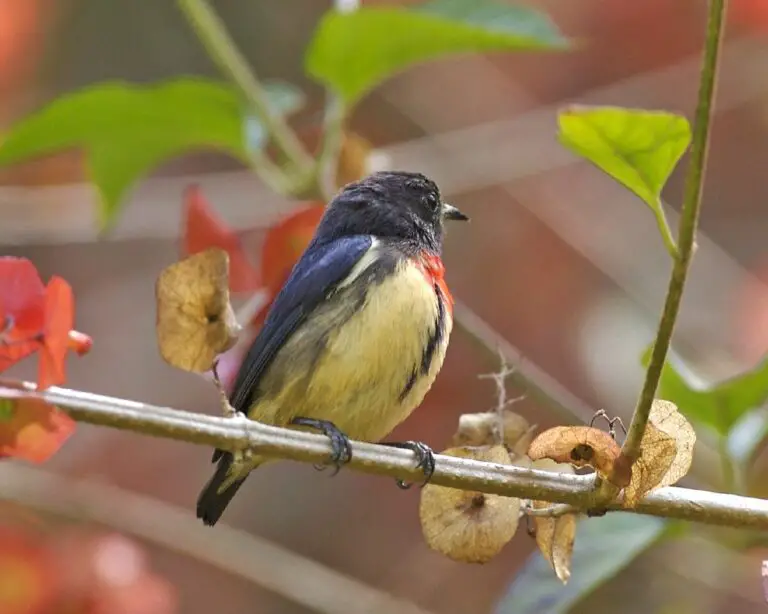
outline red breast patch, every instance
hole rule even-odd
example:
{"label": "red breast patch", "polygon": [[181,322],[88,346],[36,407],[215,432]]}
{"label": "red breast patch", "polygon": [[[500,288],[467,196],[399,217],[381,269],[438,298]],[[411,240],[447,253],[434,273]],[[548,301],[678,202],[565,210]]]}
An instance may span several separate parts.
{"label": "red breast patch", "polygon": [[422,252],[417,260],[417,264],[424,274],[428,282],[438,288],[446,302],[449,312],[453,314],[453,300],[444,278],[445,268],[439,256],[428,252]]}

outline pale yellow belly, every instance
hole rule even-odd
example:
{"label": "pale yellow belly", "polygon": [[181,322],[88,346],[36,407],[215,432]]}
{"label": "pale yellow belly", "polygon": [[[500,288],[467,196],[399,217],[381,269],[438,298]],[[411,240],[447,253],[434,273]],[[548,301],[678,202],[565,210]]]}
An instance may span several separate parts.
{"label": "pale yellow belly", "polygon": [[[421,373],[422,356],[429,339],[434,333],[438,312],[437,295],[418,268],[406,262],[397,275],[383,281],[376,291],[372,292],[362,308],[330,336],[323,355],[313,367],[310,380],[301,371],[292,379],[284,379],[280,393],[270,399],[262,399],[251,409],[250,418],[286,427],[292,418],[299,416],[331,421],[352,439],[375,441],[383,439],[419,405],[432,385],[443,363],[452,325],[450,314],[445,313],[442,339],[436,348],[427,374]],[[415,368],[418,372],[415,383],[404,399],[399,398]],[[291,347],[287,344],[284,355],[289,360]]]}

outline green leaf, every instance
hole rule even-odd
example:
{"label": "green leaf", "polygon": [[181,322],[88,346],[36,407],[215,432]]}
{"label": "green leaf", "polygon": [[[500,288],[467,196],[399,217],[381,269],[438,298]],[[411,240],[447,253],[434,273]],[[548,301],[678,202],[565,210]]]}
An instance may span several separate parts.
{"label": "green leaf", "polygon": [[689,145],[691,138],[690,126],[686,118],[669,112],[626,109],[615,107],[572,106],[559,113],[559,139],[564,146],[592,163],[640,197],[655,212],[661,209],[661,191],[678,161]]}
{"label": "green leaf", "polygon": [[0,422],[6,422],[12,419],[14,415],[14,410],[15,402],[10,399],[0,399]]}
{"label": "green leaf", "polygon": [[[674,402],[686,416],[709,426],[722,435],[727,434],[736,422],[749,411],[765,404],[768,399],[768,359],[764,360],[753,369],[733,377],[712,385],[703,385],[679,359],[672,355],[664,366],[656,396]],[[643,365],[647,367],[652,349],[648,348],[642,358]]]}
{"label": "green leaf", "polygon": [[322,19],[308,48],[305,63],[307,74],[334,90],[349,106],[382,81],[415,64],[450,55],[463,53],[518,50],[567,49],[567,42],[546,15],[528,8],[511,6],[489,0],[435,0],[417,7],[364,7],[352,12],[330,10]]}
{"label": "green leaf", "polygon": [[578,525],[571,566],[572,573],[568,584],[564,586],[557,578],[547,561],[537,552],[532,555],[511,585],[495,610],[495,614],[556,614],[568,612],[573,605],[619,572],[644,550],[661,537],[668,525],[664,520],[652,517],[620,513],[615,513],[599,518],[590,518],[579,521]]}
{"label": "green leaf", "polygon": [[[0,142],[0,167],[71,148],[80,148],[86,152],[89,174],[99,191],[101,199],[100,217],[104,227],[112,221],[126,192],[137,180],[166,160],[192,150],[213,149],[225,152],[244,162],[248,161],[248,132],[253,121],[237,92],[225,84],[199,78],[180,78],[152,85],[137,85],[121,82],[102,83],[63,96],[14,125]],[[266,86],[273,108],[285,112],[295,110],[302,97],[292,85],[274,83]]]}

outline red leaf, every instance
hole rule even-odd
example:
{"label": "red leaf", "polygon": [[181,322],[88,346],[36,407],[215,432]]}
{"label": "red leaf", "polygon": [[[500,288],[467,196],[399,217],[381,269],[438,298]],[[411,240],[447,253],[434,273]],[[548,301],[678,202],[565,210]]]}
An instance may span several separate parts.
{"label": "red leaf", "polygon": [[261,276],[264,284],[275,296],[287,279],[293,267],[309,243],[324,211],[324,205],[315,202],[300,207],[276,223],[268,232],[262,249],[261,268]]}
{"label": "red leaf", "polygon": [[[0,328],[14,328],[20,331],[36,333],[42,329],[44,320],[44,306],[45,289],[34,265],[28,259],[5,256],[0,258]],[[12,319],[9,326],[2,326],[9,318]]]}
{"label": "red leaf", "polygon": [[69,333],[74,324],[74,296],[70,285],[62,278],[55,276],[50,279],[46,289],[46,321],[44,331],[43,350],[40,354],[39,363],[38,388],[42,389],[64,383],[66,378],[65,369],[66,354],[69,347]]}
{"label": "red leaf", "polygon": [[211,247],[219,247],[228,253],[230,260],[230,288],[232,292],[247,292],[257,290],[260,286],[258,271],[249,260],[238,236],[216,216],[197,185],[192,185],[185,190],[184,201],[185,220],[183,231],[183,250],[188,256]]}
{"label": "red leaf", "polygon": [[45,306],[45,289],[35,267],[28,259],[11,257],[0,257],[0,372],[40,349],[42,345],[38,336],[44,326]]}
{"label": "red leaf", "polygon": [[16,528],[0,528],[0,611],[4,614],[42,614],[49,610],[55,589],[56,574],[49,556],[44,550],[23,534]]}
{"label": "red leaf", "polygon": [[9,420],[0,421],[0,456],[20,458],[35,463],[44,462],[53,455],[74,432],[76,423],[66,414],[57,408],[38,399],[26,399],[14,399],[13,414]]}

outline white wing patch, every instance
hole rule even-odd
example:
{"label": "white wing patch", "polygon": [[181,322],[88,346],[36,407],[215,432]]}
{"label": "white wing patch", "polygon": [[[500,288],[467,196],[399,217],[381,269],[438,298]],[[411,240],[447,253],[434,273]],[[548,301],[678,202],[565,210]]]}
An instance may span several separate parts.
{"label": "white wing patch", "polygon": [[380,240],[375,237],[371,236],[371,246],[352,268],[347,276],[340,282],[336,285],[336,290],[347,287],[362,275],[371,265],[375,263],[382,247]]}

